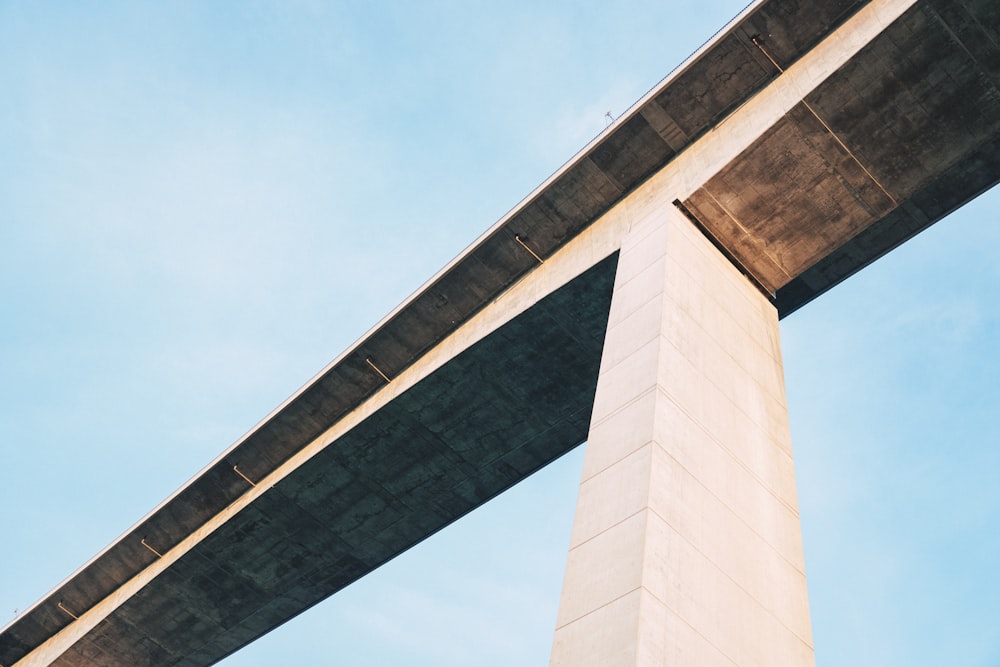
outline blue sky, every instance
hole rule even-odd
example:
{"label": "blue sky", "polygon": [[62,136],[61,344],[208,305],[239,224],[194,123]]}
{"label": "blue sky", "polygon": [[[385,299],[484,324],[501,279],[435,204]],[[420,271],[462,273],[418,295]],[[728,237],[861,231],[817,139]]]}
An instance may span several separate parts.
{"label": "blue sky", "polygon": [[[0,2],[0,443],[5,481],[0,487],[0,625],[39,598],[192,476],[446,263],[604,127],[606,110],[618,115],[741,9],[740,1],[488,3],[148,2]],[[782,333],[818,665],[1000,665],[1000,580],[995,573],[1000,517],[999,339],[1000,193],[989,193],[784,321]],[[547,661],[582,457],[580,448],[510,492],[222,664],[305,664],[382,665],[542,665]]]}

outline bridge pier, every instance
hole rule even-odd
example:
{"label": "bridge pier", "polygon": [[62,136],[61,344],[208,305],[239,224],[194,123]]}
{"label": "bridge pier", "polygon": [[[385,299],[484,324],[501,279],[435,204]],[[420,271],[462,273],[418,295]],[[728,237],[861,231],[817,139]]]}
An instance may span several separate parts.
{"label": "bridge pier", "polygon": [[814,662],[776,308],[678,211],[661,209],[630,230],[621,248],[550,665],[810,665]]}
{"label": "bridge pier", "polygon": [[[757,0],[382,321],[193,478],[55,589],[0,630],[0,664],[211,664],[355,581],[584,441],[589,440],[551,661],[552,665],[809,665],[813,655],[777,322],[1000,181],[1000,34],[993,5],[983,0]],[[750,281],[671,204],[677,201],[756,279]],[[774,308],[757,284],[776,294]]]}

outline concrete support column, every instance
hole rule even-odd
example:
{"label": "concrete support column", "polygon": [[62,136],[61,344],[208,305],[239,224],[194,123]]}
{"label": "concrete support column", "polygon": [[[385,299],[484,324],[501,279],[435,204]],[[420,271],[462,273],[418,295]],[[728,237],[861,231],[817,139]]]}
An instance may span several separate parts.
{"label": "concrete support column", "polygon": [[554,666],[697,665],[809,666],[814,662],[776,309],[676,210],[659,211],[629,232],[621,251],[550,665]]}

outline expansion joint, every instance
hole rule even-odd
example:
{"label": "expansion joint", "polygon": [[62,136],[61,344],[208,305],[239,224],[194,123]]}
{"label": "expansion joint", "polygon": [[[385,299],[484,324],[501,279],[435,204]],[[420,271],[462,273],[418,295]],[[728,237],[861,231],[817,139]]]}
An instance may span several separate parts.
{"label": "expansion joint", "polygon": [[[871,172],[841,139],[808,102],[803,97],[801,103],[814,117],[845,152],[863,171],[868,177],[888,198],[892,203],[893,207],[898,206],[898,201]],[[759,35],[753,35],[750,40],[758,49],[772,64],[781,75],[785,71],[763,45]]]}
{"label": "expansion joint", "polygon": [[672,203],[712,244],[734,267],[750,281],[752,285],[756,288],[774,305],[776,300],[776,294],[763,285],[742,262],[715,236],[703,222],[677,198]]}

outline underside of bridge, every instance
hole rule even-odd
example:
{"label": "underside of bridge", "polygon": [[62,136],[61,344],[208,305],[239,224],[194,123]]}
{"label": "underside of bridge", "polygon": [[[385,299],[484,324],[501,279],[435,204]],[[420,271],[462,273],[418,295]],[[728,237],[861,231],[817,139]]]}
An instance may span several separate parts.
{"label": "underside of bridge", "polygon": [[[192,549],[120,607],[59,659],[56,664],[210,664],[349,584],[579,444],[586,438],[609,305],[616,258],[610,257],[477,344],[370,417],[292,473]],[[66,597],[63,604],[71,610],[78,600]]]}
{"label": "underside of bridge", "polygon": [[[402,306],[192,481],[0,633],[0,665],[27,664],[211,664],[327,597],[586,440],[614,281],[618,251],[610,246],[576,275],[400,393],[262,491],[252,484],[273,474],[336,424],[358,410],[420,359],[547,261],[677,160],[742,113],[741,109],[809,65],[810,52],[836,49],[859,16],[898,8],[896,17],[766,127],[753,127],[745,148],[714,173],[673,198],[676,205],[786,316],[1000,180],[1000,8],[993,0],[763,1],[749,9]],[[165,565],[123,600],[115,594],[163,561]],[[205,528],[252,490],[258,495],[210,530]]]}

